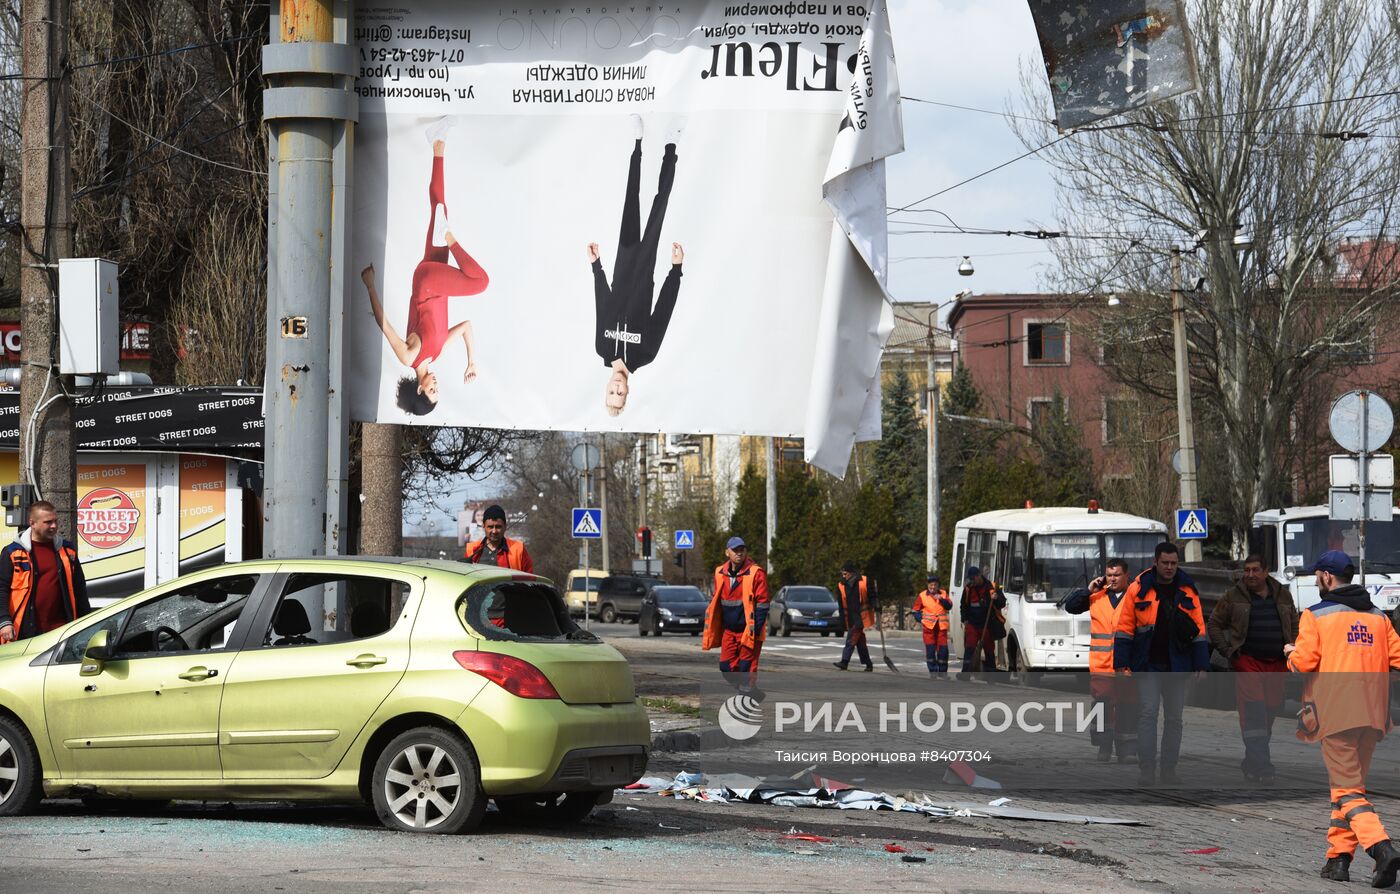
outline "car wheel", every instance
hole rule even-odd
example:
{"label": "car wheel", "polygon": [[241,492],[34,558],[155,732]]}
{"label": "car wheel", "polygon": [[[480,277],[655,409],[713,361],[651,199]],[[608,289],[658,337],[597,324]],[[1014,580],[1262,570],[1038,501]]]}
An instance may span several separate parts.
{"label": "car wheel", "polygon": [[700,633],[699,631],[693,631],[689,634],[693,637],[697,637],[701,634]]}
{"label": "car wheel", "polygon": [[459,738],[443,730],[431,727],[421,727],[404,733],[392,740],[376,761],[372,781],[373,800],[377,815],[386,827],[400,831],[451,834],[472,830],[480,823],[488,800],[481,790],[479,770],[474,755]]}
{"label": "car wheel", "polygon": [[650,631],[647,625],[643,625],[639,623],[638,627],[638,631],[639,635],[644,637],[647,636]]}
{"label": "car wheel", "polygon": [[43,796],[40,764],[34,741],[26,729],[17,722],[5,717],[0,717],[0,816],[15,816],[33,813]]}
{"label": "car wheel", "polygon": [[571,824],[583,821],[597,805],[599,797],[598,792],[572,792],[568,793],[496,798],[495,802],[504,820],[513,823],[548,824]]}
{"label": "car wheel", "polygon": [[780,632],[783,637],[790,637],[792,634],[791,619],[785,615],[780,622],[781,623]]}
{"label": "car wheel", "polygon": [[822,631],[821,634],[822,637],[828,637],[832,634],[831,633],[828,629],[828,631]]}
{"label": "car wheel", "polygon": [[600,611],[598,616],[599,622],[610,624],[615,622],[617,618],[617,614],[615,608],[610,604],[605,604]]}

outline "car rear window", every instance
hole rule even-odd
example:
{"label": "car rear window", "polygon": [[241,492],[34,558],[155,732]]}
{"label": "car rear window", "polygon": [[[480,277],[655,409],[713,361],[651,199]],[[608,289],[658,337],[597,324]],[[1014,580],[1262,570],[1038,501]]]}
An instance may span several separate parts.
{"label": "car rear window", "polygon": [[464,595],[459,611],[465,624],[489,640],[601,642],[596,636],[578,626],[570,617],[564,602],[554,587],[541,582],[512,580],[483,583],[469,588]]}

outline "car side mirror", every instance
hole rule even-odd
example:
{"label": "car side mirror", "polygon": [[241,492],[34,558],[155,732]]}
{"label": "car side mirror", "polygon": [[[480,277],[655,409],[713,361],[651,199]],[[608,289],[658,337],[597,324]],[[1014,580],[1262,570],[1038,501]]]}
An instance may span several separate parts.
{"label": "car side mirror", "polygon": [[92,636],[85,647],[84,656],[80,671],[80,676],[95,676],[101,674],[105,666],[105,662],[111,659],[111,648],[109,644],[109,632],[105,630],[100,630]]}

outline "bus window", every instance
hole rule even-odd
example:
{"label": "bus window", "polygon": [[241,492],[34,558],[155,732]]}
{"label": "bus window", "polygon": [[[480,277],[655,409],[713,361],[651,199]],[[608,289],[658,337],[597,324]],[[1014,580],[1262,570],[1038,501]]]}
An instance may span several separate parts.
{"label": "bus window", "polygon": [[1140,532],[1110,532],[1105,535],[1105,561],[1115,558],[1123,560],[1128,567],[1128,574],[1134,577],[1153,565],[1155,547],[1163,538],[1163,534]]}
{"label": "bus window", "polygon": [[1005,575],[1006,581],[1004,587],[1005,591],[1022,595],[1025,591],[1027,539],[1026,533],[1013,533],[1009,540],[1010,550],[1009,565]]}
{"label": "bus window", "polygon": [[1250,552],[1261,554],[1264,558],[1266,571],[1281,571],[1282,567],[1278,560],[1277,535],[1277,526],[1273,524],[1263,524],[1252,528],[1250,536]]}
{"label": "bus window", "polygon": [[966,567],[977,567],[986,576],[990,578],[995,574],[994,566],[996,542],[995,533],[990,531],[968,531],[968,551],[966,563]]}
{"label": "bus window", "polygon": [[965,551],[965,545],[960,543],[956,547],[953,560],[952,577],[951,585],[954,587],[961,587],[963,582]]}
{"label": "bus window", "polygon": [[1099,535],[1090,533],[1035,536],[1026,597],[1032,600],[1057,602],[1076,588],[1084,587],[1102,572]]}

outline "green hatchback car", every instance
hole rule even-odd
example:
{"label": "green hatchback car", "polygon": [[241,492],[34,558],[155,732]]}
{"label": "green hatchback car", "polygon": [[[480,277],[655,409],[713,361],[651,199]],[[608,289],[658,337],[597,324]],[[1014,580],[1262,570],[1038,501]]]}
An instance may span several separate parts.
{"label": "green hatchback car", "polygon": [[371,804],[386,827],[405,831],[451,833],[475,828],[492,798],[504,815],[574,821],[644,774],[650,739],[648,718],[636,697],[630,667],[618,652],[572,622],[560,594],[545,580],[504,569],[433,560],[319,558],[243,562],[200,571],[122,600],[41,636],[0,647],[0,816],[30,813],[44,796],[96,799],[218,799],[359,802]]}

